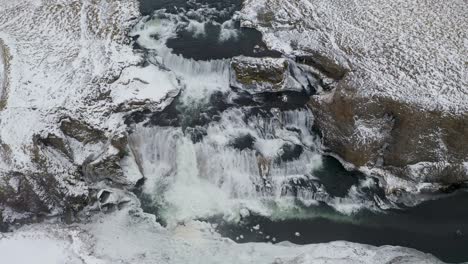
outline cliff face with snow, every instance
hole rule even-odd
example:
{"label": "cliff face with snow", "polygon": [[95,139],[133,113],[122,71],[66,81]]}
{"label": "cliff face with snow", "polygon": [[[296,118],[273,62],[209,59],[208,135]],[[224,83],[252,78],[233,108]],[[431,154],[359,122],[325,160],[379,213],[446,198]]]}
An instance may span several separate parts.
{"label": "cliff face with snow", "polygon": [[243,25],[261,30],[266,45],[295,59],[299,63],[324,76],[325,84],[311,100],[310,105],[322,134],[324,146],[331,152],[365,171],[382,176],[386,179],[390,193],[397,189],[418,190],[417,183],[426,182],[448,184],[459,183],[468,179],[467,161],[468,153],[468,95],[466,31],[468,8],[465,1],[440,2],[436,1],[422,2],[368,0],[364,2],[308,0],[290,1],[264,0],[258,1],[246,0],[242,12]]}
{"label": "cliff face with snow", "polygon": [[[120,160],[128,154],[126,150],[126,127],[123,123],[123,115],[138,109],[158,109],[171,99],[170,95],[177,92],[179,88],[177,79],[170,74],[153,67],[138,67],[143,60],[141,54],[134,53],[127,34],[140,15],[137,1],[78,0],[48,1],[33,0],[13,1],[0,1],[0,197],[3,220],[9,222],[33,215],[61,214],[67,212],[71,215],[86,205],[94,190],[93,183],[106,180],[112,185],[130,185],[139,179],[124,179],[120,166]],[[155,89],[154,82],[160,85]],[[149,76],[148,70],[155,74]]]}

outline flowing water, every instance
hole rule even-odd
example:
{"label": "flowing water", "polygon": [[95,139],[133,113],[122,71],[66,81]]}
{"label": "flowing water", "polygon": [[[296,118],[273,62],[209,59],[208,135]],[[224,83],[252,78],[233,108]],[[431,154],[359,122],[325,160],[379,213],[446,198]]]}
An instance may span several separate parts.
{"label": "flowing water", "polygon": [[267,242],[291,241],[300,244],[344,240],[379,245],[389,244],[407,246],[428,252],[448,261],[468,261],[468,235],[468,211],[462,206],[468,202],[468,195],[463,193],[410,208],[404,208],[387,200],[377,179],[366,177],[358,172],[347,171],[333,158],[319,154],[320,141],[313,128],[314,118],[306,103],[314,88],[304,86],[303,91],[252,95],[230,87],[230,57],[241,55],[259,57],[279,57],[279,53],[267,51],[259,33],[250,29],[241,29],[236,12],[242,6],[238,0],[174,1],[142,1],[142,12],[146,15],[131,33],[136,41],[135,48],[145,53],[147,62],[175,73],[185,87],[172,104],[160,113],[140,112],[128,117],[127,123],[134,125],[129,141],[146,181],[137,192],[146,211],[155,214],[162,224],[172,226],[194,219],[199,219],[218,224],[219,233],[240,242],[262,241]]}

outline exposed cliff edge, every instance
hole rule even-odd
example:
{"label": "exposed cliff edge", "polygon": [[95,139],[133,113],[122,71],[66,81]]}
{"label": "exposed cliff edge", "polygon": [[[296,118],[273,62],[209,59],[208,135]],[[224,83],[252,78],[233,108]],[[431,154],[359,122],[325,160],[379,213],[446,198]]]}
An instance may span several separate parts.
{"label": "exposed cliff edge", "polygon": [[462,183],[468,180],[468,86],[466,62],[466,31],[468,7],[464,1],[418,3],[420,2],[370,0],[365,3],[349,1],[334,3],[323,0],[282,1],[274,0],[246,0],[242,12],[243,26],[256,28],[263,33],[264,40],[270,48],[281,52],[300,64],[309,66],[326,76],[329,84],[312,97],[309,104],[316,118],[316,124],[322,134],[325,149],[368,173],[379,175],[386,181],[389,193],[398,193],[399,188],[417,193],[429,183],[436,187]]}

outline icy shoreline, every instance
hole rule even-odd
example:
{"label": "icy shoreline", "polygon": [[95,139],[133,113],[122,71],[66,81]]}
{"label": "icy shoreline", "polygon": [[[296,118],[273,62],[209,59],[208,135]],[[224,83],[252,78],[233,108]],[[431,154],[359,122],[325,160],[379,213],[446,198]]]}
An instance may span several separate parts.
{"label": "icy shoreline", "polygon": [[42,224],[24,227],[12,233],[0,235],[0,252],[3,261],[10,263],[48,263],[92,264],[123,263],[230,263],[282,263],[286,264],[327,263],[396,263],[442,263],[431,255],[422,253],[412,249],[390,246],[376,247],[340,241],[330,243],[299,246],[287,242],[274,245],[267,243],[258,243],[238,244],[226,238],[222,238],[213,231],[211,226],[202,222],[188,222],[184,225],[171,229],[166,229],[156,224],[153,217],[142,213],[136,208],[129,207],[106,215],[97,215],[88,223],[65,226],[61,224]]}

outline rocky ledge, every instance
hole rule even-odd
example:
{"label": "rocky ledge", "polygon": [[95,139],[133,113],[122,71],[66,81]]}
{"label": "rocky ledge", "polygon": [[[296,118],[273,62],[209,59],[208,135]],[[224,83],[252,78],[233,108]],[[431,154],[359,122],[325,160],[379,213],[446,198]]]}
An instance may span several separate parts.
{"label": "rocky ledge", "polygon": [[246,0],[242,12],[242,26],[255,28],[262,32],[264,40],[270,49],[277,50],[296,62],[303,68],[309,67],[323,76],[326,84],[311,97],[309,104],[316,118],[316,125],[322,135],[324,150],[367,173],[380,176],[386,184],[388,192],[396,194],[403,191],[417,192],[426,186],[441,188],[460,185],[468,180],[468,82],[466,72],[466,31],[468,7],[463,0],[452,1],[448,3],[435,1],[421,2],[370,0],[363,2],[348,1],[332,2],[324,0],[305,0],[291,1],[269,0]]}

